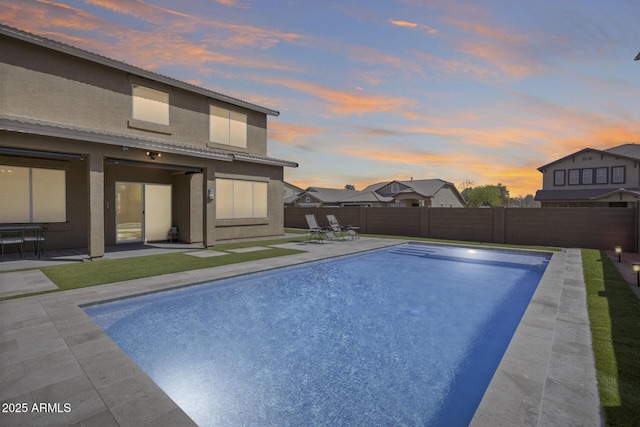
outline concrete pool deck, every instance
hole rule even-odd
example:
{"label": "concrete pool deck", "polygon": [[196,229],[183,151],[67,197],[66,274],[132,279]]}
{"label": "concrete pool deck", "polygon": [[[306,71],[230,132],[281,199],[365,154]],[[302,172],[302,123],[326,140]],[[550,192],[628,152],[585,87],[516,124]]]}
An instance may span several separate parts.
{"label": "concrete pool deck", "polygon": [[[0,401],[9,412],[0,413],[0,425],[23,426],[43,425],[184,426],[196,424],[81,310],[80,305],[317,260],[395,245],[407,240],[364,238],[358,240],[320,244],[288,243],[276,246],[306,250],[300,254],[160,276],[0,302]],[[554,254],[513,338],[472,420],[472,426],[511,426],[602,425],[586,303],[586,293],[579,250],[569,249]],[[15,409],[27,409],[18,414]],[[0,280],[8,280],[1,273]]]}

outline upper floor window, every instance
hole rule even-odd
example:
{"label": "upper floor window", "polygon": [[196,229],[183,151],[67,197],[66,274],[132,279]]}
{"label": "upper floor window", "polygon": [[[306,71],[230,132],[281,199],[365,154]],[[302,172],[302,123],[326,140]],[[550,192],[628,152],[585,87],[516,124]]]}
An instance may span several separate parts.
{"label": "upper floor window", "polygon": [[0,223],[66,222],[66,195],[65,170],[60,170],[0,165],[0,200],[10,200],[10,203],[4,204],[0,212]]}
{"label": "upper floor window", "polygon": [[582,184],[592,184],[593,182],[593,169],[583,169],[582,172]]}
{"label": "upper floor window", "polygon": [[243,148],[247,148],[247,115],[211,105],[210,106],[210,142]]}
{"label": "upper floor window", "polygon": [[569,170],[569,185],[576,185],[580,184],[580,170],[576,169],[572,169],[574,170]]}
{"label": "upper floor window", "polygon": [[165,92],[134,84],[132,87],[132,96],[133,102],[132,115],[132,119],[162,125],[169,126],[169,94]]}
{"label": "upper floor window", "polygon": [[565,170],[555,170],[554,173],[554,185],[557,186],[564,186],[565,184]]}
{"label": "upper floor window", "polygon": [[602,167],[596,169],[596,184],[605,184],[608,182],[607,178],[608,172],[608,168],[604,167]]}
{"label": "upper floor window", "polygon": [[617,167],[613,167],[611,168],[612,172],[612,183],[617,184],[624,183],[625,181],[625,167],[623,166],[619,166]]}

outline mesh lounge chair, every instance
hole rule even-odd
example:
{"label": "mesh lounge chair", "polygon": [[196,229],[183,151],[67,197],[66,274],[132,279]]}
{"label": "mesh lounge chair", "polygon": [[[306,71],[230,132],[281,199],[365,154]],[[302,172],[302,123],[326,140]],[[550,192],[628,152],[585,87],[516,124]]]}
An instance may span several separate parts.
{"label": "mesh lounge chair", "polygon": [[353,227],[349,225],[342,227],[335,216],[336,215],[327,215],[327,219],[331,227],[334,232],[339,232],[344,240],[344,233],[350,236],[352,240],[359,238],[359,227]]}
{"label": "mesh lounge chair", "polygon": [[332,230],[328,230],[319,226],[314,214],[306,214],[305,217],[306,218],[309,230],[308,229],[309,233],[307,237],[307,241],[310,241],[314,239],[322,242],[323,236],[330,240],[338,237],[335,234]]}
{"label": "mesh lounge chair", "polygon": [[346,230],[341,227],[336,218],[335,215],[327,215],[327,219],[329,224],[329,227],[339,239],[344,240],[345,240],[345,234]]}

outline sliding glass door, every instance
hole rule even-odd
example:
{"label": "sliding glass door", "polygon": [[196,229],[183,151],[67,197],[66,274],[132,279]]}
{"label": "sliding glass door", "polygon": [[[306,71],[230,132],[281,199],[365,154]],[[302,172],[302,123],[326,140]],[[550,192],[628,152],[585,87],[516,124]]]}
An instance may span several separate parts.
{"label": "sliding glass door", "polygon": [[166,240],[168,231],[171,226],[171,185],[148,184],[138,183],[116,182],[116,223],[117,243],[157,241]]}

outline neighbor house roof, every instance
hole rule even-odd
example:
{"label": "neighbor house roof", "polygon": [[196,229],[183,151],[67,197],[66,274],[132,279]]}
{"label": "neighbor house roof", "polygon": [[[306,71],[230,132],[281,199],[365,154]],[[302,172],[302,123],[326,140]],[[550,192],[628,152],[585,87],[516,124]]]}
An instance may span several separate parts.
{"label": "neighbor house roof", "polygon": [[359,192],[356,190],[336,189],[332,188],[312,187],[308,187],[305,192],[300,195],[301,197],[308,193],[323,203],[335,203],[339,202],[343,199],[354,195]]}
{"label": "neighbor house roof", "polygon": [[382,196],[374,191],[364,191],[359,193],[341,200],[339,201],[342,203],[368,203],[379,202],[388,203],[393,201],[395,199],[392,197],[388,197]]}
{"label": "neighbor house roof", "polygon": [[604,151],[618,155],[638,159],[640,160],[640,144],[630,143],[628,144],[624,144],[619,146],[613,147]]}
{"label": "neighbor house roof", "polygon": [[4,25],[0,24],[0,34],[67,54],[148,79],[159,82],[234,105],[273,116],[279,116],[279,112],[269,108],[261,106],[236,98],[182,81],[151,71],[147,70],[69,45]]}
{"label": "neighbor house roof", "polygon": [[567,159],[580,155],[587,152],[592,152],[602,154],[600,155],[613,156],[638,161],[640,160],[640,145],[636,144],[625,144],[605,150],[601,150],[590,148],[585,148],[556,160],[540,167],[537,170],[541,172],[546,168],[554,164],[562,162]]}
{"label": "neighbor house roof", "polygon": [[561,190],[538,190],[535,196],[535,200],[542,201],[576,200],[598,200],[620,192],[625,193],[630,193],[636,195],[640,195],[640,188],[635,188],[627,189],[623,188],[612,190],[608,187],[603,189],[583,189]]}

